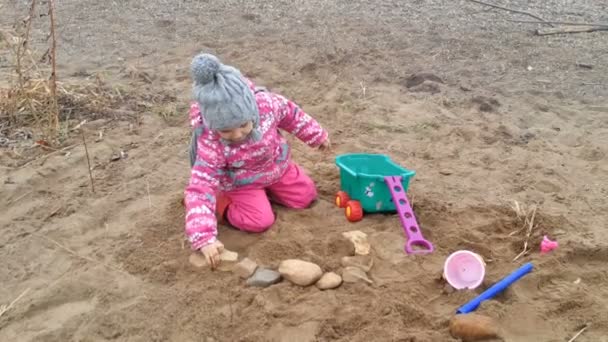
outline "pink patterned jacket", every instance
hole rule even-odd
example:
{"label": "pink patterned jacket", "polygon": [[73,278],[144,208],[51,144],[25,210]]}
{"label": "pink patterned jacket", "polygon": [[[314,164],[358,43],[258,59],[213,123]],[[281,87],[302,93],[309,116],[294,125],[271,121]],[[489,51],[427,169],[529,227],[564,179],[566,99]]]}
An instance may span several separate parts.
{"label": "pink patterned jacket", "polygon": [[[293,102],[280,95],[266,91],[258,91],[255,95],[259,110],[259,129],[262,134],[260,141],[246,141],[236,145],[224,143],[216,133],[206,128],[201,118],[199,105],[194,101],[191,105],[189,114],[191,124],[194,129],[202,129],[202,134],[198,137],[196,160],[192,169],[189,183],[185,190],[186,222],[185,231],[193,249],[199,249],[216,241],[217,231],[217,222],[215,214],[216,198],[217,191],[228,191],[238,188],[263,188],[279,180],[286,170],[291,154],[289,145],[278,129],[289,132],[311,147],[318,147],[327,139],[328,134],[317,121],[303,111]],[[254,93],[256,88],[252,82],[247,80]]]}

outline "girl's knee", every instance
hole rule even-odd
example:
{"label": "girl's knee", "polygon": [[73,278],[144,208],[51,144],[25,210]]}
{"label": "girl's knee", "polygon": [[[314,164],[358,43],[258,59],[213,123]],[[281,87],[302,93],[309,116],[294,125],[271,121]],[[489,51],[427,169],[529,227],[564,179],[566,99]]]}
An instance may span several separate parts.
{"label": "girl's knee", "polygon": [[291,203],[291,207],[294,209],[306,209],[310,207],[317,199],[318,195],[317,190],[313,182],[306,190],[307,191],[302,192],[300,198],[299,198]]}

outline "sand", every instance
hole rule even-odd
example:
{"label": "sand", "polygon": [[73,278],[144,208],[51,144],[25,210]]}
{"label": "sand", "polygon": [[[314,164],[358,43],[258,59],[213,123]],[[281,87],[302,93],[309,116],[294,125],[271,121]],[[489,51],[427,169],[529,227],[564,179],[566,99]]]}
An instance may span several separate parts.
{"label": "sand", "polygon": [[[59,80],[89,82],[98,72],[107,82],[154,95],[166,95],[166,104],[126,115],[99,118],[85,125],[96,193],[91,192],[85,152],[76,135],[64,143],[75,146],[19,167],[41,151],[21,146],[0,149],[0,228],[0,304],[7,304],[29,289],[0,319],[1,341],[450,341],[449,321],[458,307],[526,261],[534,262],[535,270],[492,301],[484,303],[477,312],[498,320],[506,341],[568,341],[585,323],[591,325],[576,341],[604,341],[608,335],[608,247],[606,229],[608,221],[608,96],[607,32],[537,38],[531,33],[537,26],[506,21],[532,19],[465,1],[214,1],[57,1]],[[334,149],[331,154],[316,153],[293,139],[294,157],[316,179],[321,198],[315,207],[301,212],[277,208],[277,223],[264,235],[246,235],[223,227],[219,234],[226,247],[265,266],[276,267],[281,260],[296,258],[318,263],[325,272],[341,272],[343,232],[358,229],[369,235],[375,264],[369,273],[373,285],[346,283],[334,290],[321,291],[314,286],[303,288],[284,282],[266,289],[248,288],[235,274],[193,268],[188,262],[189,250],[183,235],[184,210],[180,200],[189,175],[187,110],[190,87],[188,67],[191,56],[204,49],[217,54],[228,63],[236,65],[256,81],[295,100],[330,130]],[[350,224],[332,200],[340,185],[334,155],[350,152],[386,153],[403,166],[417,171],[409,191],[421,229],[437,248],[430,256],[408,256],[403,253],[404,236],[396,215],[367,215],[361,222]],[[481,289],[461,292],[447,291],[440,277],[445,257],[459,249],[474,250],[486,259],[488,274]],[[509,6],[529,10],[549,20],[607,21],[608,6],[600,1],[517,1],[509,1]],[[514,202],[537,208],[530,253],[513,262],[524,246],[525,231],[511,207]],[[0,1],[0,23],[5,28],[26,15],[26,1]],[[537,247],[544,233],[560,242],[558,250],[541,256]],[[33,45],[44,44],[44,17],[35,24]],[[10,55],[2,51],[0,63],[2,74],[10,73]],[[111,161],[122,150],[128,157]],[[94,140],[103,129],[103,140]]]}

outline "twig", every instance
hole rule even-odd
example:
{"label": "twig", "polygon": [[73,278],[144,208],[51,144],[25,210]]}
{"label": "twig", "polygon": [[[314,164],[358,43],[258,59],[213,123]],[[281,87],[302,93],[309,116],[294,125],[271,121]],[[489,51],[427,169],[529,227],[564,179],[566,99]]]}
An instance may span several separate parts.
{"label": "twig", "polygon": [[601,31],[608,31],[608,26],[566,26],[564,27],[557,27],[545,29],[538,29],[535,31],[536,35],[541,36],[553,35],[560,34],[585,33]]}
{"label": "twig", "polygon": [[9,205],[10,205],[17,202],[27,196],[33,192],[34,191],[28,191],[17,198],[13,200],[11,200],[6,204]]}
{"label": "twig", "polygon": [[24,50],[26,51],[30,50],[28,49],[29,41],[29,37],[31,29],[31,24],[33,20],[35,11],[36,1],[37,0],[32,0],[31,3],[29,11],[29,15],[27,19],[26,30],[24,40],[25,38],[24,45]]}
{"label": "twig", "polygon": [[568,342],[572,342],[576,340],[589,326],[588,322],[587,324],[586,322],[585,324],[581,330],[568,341]]}
{"label": "twig", "polygon": [[134,276],[129,273],[121,269],[116,267],[99,261],[86,256],[81,255],[69,248],[65,246],[53,239],[49,237],[42,235],[38,233],[32,233],[32,235],[42,238],[54,244],[58,247],[69,253],[74,256],[87,261],[104,266],[105,267],[121,273],[130,276]]}
{"label": "twig", "polygon": [[550,26],[554,27],[554,25],[540,17],[534,14],[524,11],[513,9],[508,8],[492,4],[477,0],[466,0],[468,1],[487,6],[503,10],[514,13],[516,13],[532,17],[533,18],[539,20],[544,23],[545,23]]}
{"label": "twig", "polygon": [[152,204],[150,194],[149,183],[147,179],[145,179],[146,185],[147,195],[149,207],[149,210],[152,210]]}
{"label": "twig", "polygon": [[48,12],[50,20],[50,31],[51,45],[50,49],[51,69],[50,85],[52,101],[52,118],[51,125],[54,133],[59,127],[59,115],[57,95],[57,85],[56,62],[56,44],[55,31],[54,8],[54,0],[49,0],[48,3],[49,8]]}
{"label": "twig", "polygon": [[16,302],[17,303],[30,289],[31,288],[28,288],[25,290],[15,299],[7,306],[1,306],[0,309],[0,317],[12,308]]}
{"label": "twig", "polygon": [[528,229],[526,234],[526,238],[525,238],[523,251],[514,258],[513,261],[514,261],[518,260],[521,256],[525,255],[528,251],[528,245],[531,234],[534,227],[534,221],[537,209],[536,207],[535,207],[532,212],[531,218],[528,222],[528,220],[527,216],[526,218],[528,225]]}
{"label": "twig", "polygon": [[88,167],[88,168],[92,190],[93,194],[95,192],[93,176],[92,177],[92,173],[90,161],[88,150],[86,143],[84,132],[84,130],[81,130],[82,138],[85,150]]}
{"label": "twig", "polygon": [[47,154],[42,155],[35,158],[29,161],[24,164],[20,165],[19,168],[23,168],[38,160],[39,159],[43,158],[45,159],[51,156],[52,155],[59,153],[74,147],[78,145],[79,144],[74,144],[63,148],[59,150],[56,150]]}
{"label": "twig", "polygon": [[593,26],[608,27],[608,24],[596,23],[589,23],[575,22],[553,21],[543,21],[545,22],[537,21],[515,20],[507,19],[507,21],[517,23],[542,24],[541,25],[551,24],[558,25],[579,26]]}

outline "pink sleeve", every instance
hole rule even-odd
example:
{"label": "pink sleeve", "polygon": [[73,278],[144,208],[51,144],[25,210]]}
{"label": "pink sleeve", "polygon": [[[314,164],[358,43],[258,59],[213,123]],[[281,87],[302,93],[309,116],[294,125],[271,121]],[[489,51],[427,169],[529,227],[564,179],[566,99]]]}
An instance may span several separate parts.
{"label": "pink sleeve", "polygon": [[202,119],[199,105],[196,101],[192,101],[190,105],[189,114],[189,120],[191,125],[193,129],[196,128],[202,124]]}
{"label": "pink sleeve", "polygon": [[195,163],[191,171],[191,175],[189,183],[185,190],[185,205],[186,209],[185,226],[185,232],[191,244],[192,249],[196,250],[201,248],[216,241],[217,231],[217,220],[215,215],[216,201],[216,193],[219,187],[222,177],[224,177],[225,161],[221,145],[216,141],[211,141],[201,137],[198,142],[198,151]]}
{"label": "pink sleeve", "polygon": [[279,102],[278,107],[278,114],[279,128],[283,129],[288,132],[294,135],[303,142],[312,147],[317,147],[321,144],[328,138],[328,134],[315,119],[305,112],[296,104],[292,101],[278,94],[273,94],[274,100]]}

